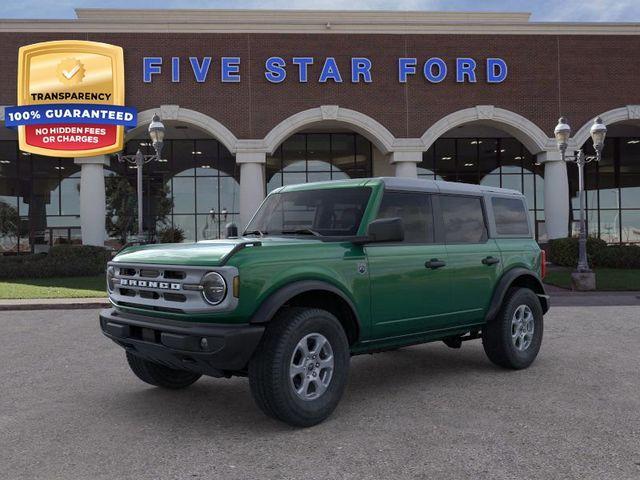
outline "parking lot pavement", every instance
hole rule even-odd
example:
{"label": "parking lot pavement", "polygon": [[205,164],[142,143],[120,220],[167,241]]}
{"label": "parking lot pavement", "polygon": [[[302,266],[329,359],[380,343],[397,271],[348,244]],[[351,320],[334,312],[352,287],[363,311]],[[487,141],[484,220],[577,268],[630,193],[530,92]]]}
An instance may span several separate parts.
{"label": "parking lot pavement", "polygon": [[465,343],[461,350],[452,350],[439,343],[401,349],[394,352],[354,357],[347,393],[333,416],[325,424],[298,431],[264,417],[253,403],[246,379],[202,379],[187,390],[176,392],[152,388],[138,381],[129,371],[121,349],[103,337],[97,326],[97,311],[0,312],[0,479],[288,479],[332,479],[554,478],[640,479],[640,307],[556,307],[547,315],[541,355],[530,369],[517,372],[501,370],[488,363],[479,341]]}

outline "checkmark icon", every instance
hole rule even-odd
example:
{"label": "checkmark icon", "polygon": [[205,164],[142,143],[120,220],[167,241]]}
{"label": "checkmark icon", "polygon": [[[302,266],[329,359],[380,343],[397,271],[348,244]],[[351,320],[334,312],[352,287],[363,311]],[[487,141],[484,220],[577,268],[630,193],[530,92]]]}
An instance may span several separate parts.
{"label": "checkmark icon", "polygon": [[66,79],[70,79],[79,71],[80,67],[80,65],[76,65],[74,68],[69,71],[65,70],[62,70],[62,72]]}

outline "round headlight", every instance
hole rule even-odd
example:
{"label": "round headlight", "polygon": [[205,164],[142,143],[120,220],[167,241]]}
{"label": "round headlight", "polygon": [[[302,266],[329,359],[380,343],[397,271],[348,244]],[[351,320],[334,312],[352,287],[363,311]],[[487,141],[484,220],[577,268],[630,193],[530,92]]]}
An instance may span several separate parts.
{"label": "round headlight", "polygon": [[227,292],[227,286],[223,277],[219,274],[215,272],[209,272],[203,276],[201,283],[202,287],[203,287],[202,294],[204,298],[209,304],[216,305],[223,301]]}
{"label": "round headlight", "polygon": [[107,283],[107,287],[109,292],[113,292],[114,288],[114,284],[113,280],[116,272],[114,267],[110,265],[107,269],[107,273],[106,277]]}

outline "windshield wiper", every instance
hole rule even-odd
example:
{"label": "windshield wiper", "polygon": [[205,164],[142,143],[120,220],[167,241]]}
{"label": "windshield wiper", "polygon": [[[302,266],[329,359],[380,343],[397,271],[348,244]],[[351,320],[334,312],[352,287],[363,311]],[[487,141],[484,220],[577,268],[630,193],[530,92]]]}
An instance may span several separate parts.
{"label": "windshield wiper", "polygon": [[321,234],[316,231],[309,228],[301,228],[297,229],[285,230],[281,231],[282,234],[303,234],[317,236],[322,236]]}
{"label": "windshield wiper", "polygon": [[256,229],[257,230],[245,231],[243,234],[243,236],[252,235],[257,235],[261,237],[265,236],[268,232],[264,231],[264,232],[260,230]]}

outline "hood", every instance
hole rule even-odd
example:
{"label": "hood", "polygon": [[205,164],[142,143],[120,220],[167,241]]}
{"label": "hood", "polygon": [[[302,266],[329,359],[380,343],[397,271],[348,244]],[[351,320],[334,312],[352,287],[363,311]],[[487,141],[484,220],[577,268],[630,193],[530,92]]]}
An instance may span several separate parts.
{"label": "hood", "polygon": [[176,244],[160,244],[136,246],[126,248],[114,258],[114,262],[168,265],[199,266],[218,266],[226,256],[232,252],[235,247],[242,243],[259,241],[265,246],[287,245],[311,243],[320,243],[319,239],[314,239],[283,237],[268,237],[262,238],[249,237],[245,238],[201,241],[196,243]]}

